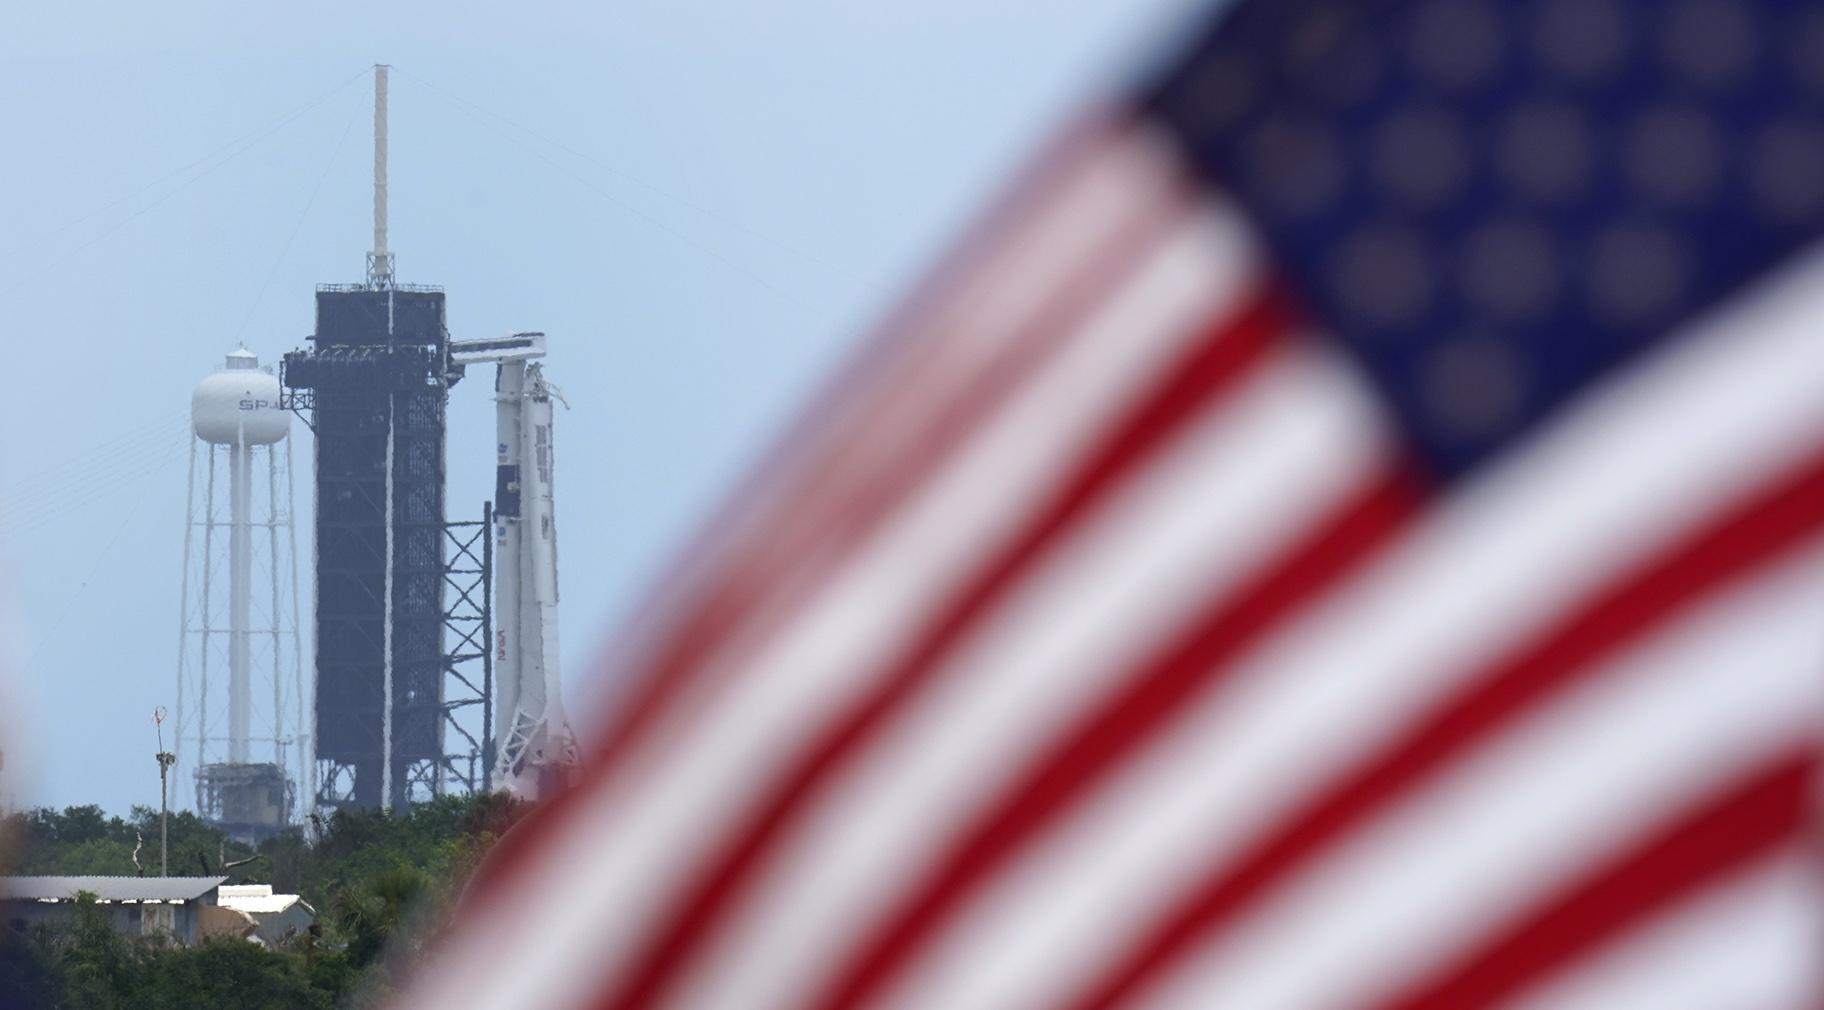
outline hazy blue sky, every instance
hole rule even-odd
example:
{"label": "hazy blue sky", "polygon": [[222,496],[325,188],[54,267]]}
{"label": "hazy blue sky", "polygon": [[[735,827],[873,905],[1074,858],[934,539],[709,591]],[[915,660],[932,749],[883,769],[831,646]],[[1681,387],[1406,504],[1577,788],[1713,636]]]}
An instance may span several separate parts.
{"label": "hazy blue sky", "polygon": [[[189,389],[241,340],[268,362],[311,332],[314,284],[359,280],[369,242],[370,93],[361,69],[377,60],[393,64],[392,237],[402,281],[443,284],[456,337],[538,328],[551,334],[550,373],[574,406],[557,421],[567,684],[576,697],[604,636],[798,402],[1052,125],[1130,70],[1181,0],[865,3],[668,1],[663,3],[206,5],[41,4],[9,6],[0,53],[0,331],[7,390],[0,407],[0,571],[0,666],[6,705],[0,803],[157,803],[151,709],[173,701]],[[479,374],[455,389],[450,414],[450,511],[472,513],[491,492],[489,376]],[[300,477],[308,477],[308,438],[299,440]]]}

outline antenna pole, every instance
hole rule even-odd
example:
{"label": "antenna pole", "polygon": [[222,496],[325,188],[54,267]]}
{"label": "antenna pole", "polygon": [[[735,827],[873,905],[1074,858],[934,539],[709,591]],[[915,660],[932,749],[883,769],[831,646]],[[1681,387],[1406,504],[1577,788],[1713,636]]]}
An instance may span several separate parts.
{"label": "antenna pole", "polygon": [[387,232],[388,215],[387,196],[388,125],[387,117],[388,95],[388,65],[376,64],[374,80],[374,196],[373,201],[374,229],[373,248],[367,257],[368,286],[377,289],[391,288],[394,282],[393,257],[388,249]]}
{"label": "antenna pole", "polygon": [[168,792],[167,787],[168,771],[175,758],[175,754],[167,751],[160,751],[157,756],[160,770],[161,788],[161,830],[160,839],[161,861],[161,876],[169,876],[168,863]]}
{"label": "antenna pole", "polygon": [[162,724],[166,714],[164,708],[161,706],[155,710],[154,719],[158,734],[159,748],[155,755],[159,766],[161,797],[160,822],[161,876],[169,876],[168,863],[168,793],[167,784],[169,768],[176,762],[176,754],[163,748],[162,737]]}

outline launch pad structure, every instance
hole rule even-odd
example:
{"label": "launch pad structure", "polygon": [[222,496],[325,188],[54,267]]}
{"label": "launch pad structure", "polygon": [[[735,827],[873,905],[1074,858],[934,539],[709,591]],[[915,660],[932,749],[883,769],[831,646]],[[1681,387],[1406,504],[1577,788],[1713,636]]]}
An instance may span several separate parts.
{"label": "launch pad structure", "polygon": [[[577,758],[558,682],[558,591],[552,410],[563,397],[543,376],[544,334],[523,332],[492,339],[452,341],[441,288],[398,283],[387,239],[387,67],[375,67],[374,239],[363,283],[320,285],[315,292],[315,327],[306,348],[285,353],[276,376],[243,347],[192,394],[193,444],[178,657],[177,760],[193,765],[199,815],[243,840],[256,841],[335,808],[395,810],[449,793],[506,790],[535,799],[561,788]],[[447,510],[447,416],[450,392],[470,366],[495,365],[495,502],[482,502],[478,516],[452,520]],[[307,677],[301,657],[288,430],[294,414],[313,432],[314,677]],[[270,705],[254,682],[271,668]],[[271,585],[255,593],[255,574],[270,575]]]}
{"label": "launch pad structure", "polygon": [[[375,67],[374,239],[363,284],[318,286],[312,348],[285,354],[280,372],[290,408],[306,416],[315,437],[316,634],[314,810],[347,806],[390,809],[440,794],[452,771],[485,762],[486,736],[454,766],[445,761],[445,673],[453,661],[444,648],[446,564],[445,450],[448,389],[462,373],[450,367],[444,293],[435,287],[398,285],[387,241],[387,68]],[[485,709],[488,685],[484,674],[476,703]],[[485,599],[479,624],[487,624]]]}
{"label": "launch pad structure", "polygon": [[440,794],[452,770],[445,762],[445,671],[452,661],[444,648],[446,563],[445,423],[448,389],[461,374],[450,369],[443,291],[390,284],[319,287],[312,349],[286,354],[281,378],[290,390],[308,391],[307,410],[315,437],[316,625],[316,807],[395,807]]}
{"label": "launch pad structure", "polygon": [[[549,388],[529,359],[543,356],[542,333],[532,354],[521,335],[494,341],[451,341],[442,289],[398,283],[387,239],[387,67],[375,74],[374,240],[365,283],[318,286],[312,346],[285,354],[280,373],[287,408],[305,417],[315,437],[315,716],[311,808],[398,808],[450,792],[510,788],[530,796],[549,790],[575,758],[557,689],[555,529],[550,497],[552,458]],[[508,424],[531,416],[526,452],[542,474],[537,535],[520,537],[522,496],[517,481],[497,480],[497,504],[483,504],[479,519],[451,521],[446,510],[446,414],[450,392],[469,364],[497,363],[499,382],[529,382],[530,393],[498,408],[504,467]],[[511,748],[512,768],[496,752],[497,726]],[[496,596],[512,602],[499,628],[493,620]],[[512,686],[496,680],[496,664],[511,672]],[[516,645],[524,635],[537,640],[530,652]]]}

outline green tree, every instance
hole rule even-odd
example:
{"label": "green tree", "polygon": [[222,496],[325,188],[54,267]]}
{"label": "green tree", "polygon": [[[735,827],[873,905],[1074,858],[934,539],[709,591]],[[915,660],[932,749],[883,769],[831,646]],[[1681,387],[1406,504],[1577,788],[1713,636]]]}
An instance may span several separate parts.
{"label": "green tree", "polygon": [[[185,948],[161,937],[123,937],[111,928],[107,907],[83,900],[65,924],[0,937],[0,1006],[10,1010],[126,1010],[228,1006],[309,1010],[383,1006],[397,977],[417,960],[425,941],[447,922],[447,906],[489,849],[525,812],[528,805],[504,795],[444,797],[400,812],[338,811],[314,821],[308,832],[290,832],[268,839],[256,849],[231,841],[190,812],[171,816],[171,869],[174,874],[218,873],[225,862],[261,857],[228,875],[273,883],[277,890],[302,894],[319,912],[317,927],[275,950],[228,938]],[[96,806],[79,806],[57,811],[45,809],[0,818],[0,848],[16,853],[19,873],[132,874],[132,844],[143,838],[139,861],[147,873],[157,873],[157,813],[137,806],[128,818],[109,817]]]}
{"label": "green tree", "polygon": [[422,901],[430,891],[430,880],[423,871],[409,866],[393,866],[338,892],[331,909],[334,926],[344,942],[350,963],[358,968],[376,963],[384,952],[389,941],[401,932],[409,917],[420,910]]}
{"label": "green tree", "polygon": [[76,897],[73,921],[64,934],[64,940],[57,952],[56,970],[61,979],[62,999],[59,1004],[71,1010],[114,1010],[126,1007],[139,977],[133,945],[114,929],[107,912],[97,904],[93,892],[79,892]]}
{"label": "green tree", "polygon": [[55,1005],[61,988],[51,944],[52,931],[44,927],[27,932],[0,931],[0,1006],[12,1010],[51,1010]]}
{"label": "green tree", "polygon": [[302,959],[286,952],[271,950],[242,939],[217,938],[192,947],[148,945],[144,979],[133,1005],[151,1010],[189,1010],[200,1007],[232,1007],[244,1010],[332,1010],[343,992],[318,988]]}

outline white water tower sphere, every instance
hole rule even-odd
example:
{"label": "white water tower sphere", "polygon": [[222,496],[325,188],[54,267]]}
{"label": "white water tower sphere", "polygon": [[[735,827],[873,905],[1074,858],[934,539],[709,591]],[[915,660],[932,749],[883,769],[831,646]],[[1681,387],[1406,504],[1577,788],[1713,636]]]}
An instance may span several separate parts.
{"label": "white water tower sphere", "polygon": [[257,356],[243,348],[227,354],[225,368],[204,378],[195,388],[192,399],[193,430],[198,438],[219,445],[267,445],[279,442],[288,435],[290,414],[280,406],[280,382],[275,375],[259,369]]}

